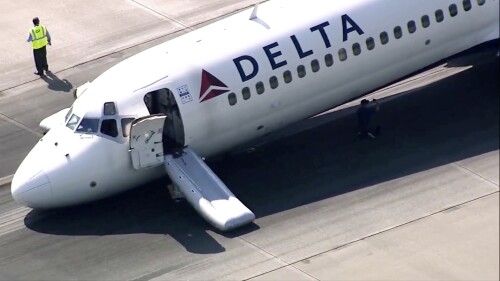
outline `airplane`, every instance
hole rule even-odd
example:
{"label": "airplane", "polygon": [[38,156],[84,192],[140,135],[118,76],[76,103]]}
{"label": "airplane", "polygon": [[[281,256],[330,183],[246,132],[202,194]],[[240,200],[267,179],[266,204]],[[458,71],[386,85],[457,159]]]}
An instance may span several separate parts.
{"label": "airplane", "polygon": [[499,39],[499,0],[414,0],[394,1],[390,0],[308,1],[270,0],[137,54],[115,65],[94,80],[76,88],[73,106],[41,120],[40,126],[48,130],[19,166],[12,181],[11,192],[14,199],[21,204],[36,209],[58,208],[82,204],[114,195],[167,175],[172,180],[174,191],[183,196],[209,222],[221,231],[229,230],[252,222],[256,217],[229,189],[204,162],[204,158],[222,154],[239,146],[364,95],[373,90],[443,59],[485,42]]}

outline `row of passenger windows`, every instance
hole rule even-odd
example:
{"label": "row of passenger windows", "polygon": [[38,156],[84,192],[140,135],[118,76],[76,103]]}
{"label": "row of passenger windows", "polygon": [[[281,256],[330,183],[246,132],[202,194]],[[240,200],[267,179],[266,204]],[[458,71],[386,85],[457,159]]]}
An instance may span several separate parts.
{"label": "row of passenger windows", "polygon": [[[410,35],[416,32],[418,27],[416,22],[411,20],[406,23],[406,29]],[[439,9],[434,12],[434,18],[437,24],[443,22],[445,18],[445,12]],[[427,15],[423,15],[420,19],[420,24],[423,29],[428,28],[431,24],[431,18]],[[379,40],[381,45],[386,45],[389,41],[389,35],[385,30],[379,34]],[[399,39],[403,37],[403,29],[400,25],[393,28],[393,34],[395,39]],[[310,64],[311,71],[314,73],[320,71],[320,63],[318,59],[313,59]],[[289,70],[283,71],[283,81],[287,84],[292,82],[293,78],[292,72]],[[365,42],[367,50],[373,50],[376,46],[376,42],[374,38],[368,37]],[[345,61],[348,57],[348,51],[344,48],[338,49],[338,59],[341,61]],[[279,84],[278,78],[276,76],[272,76],[269,80],[269,86],[272,90],[278,88]],[[361,44],[355,42],[352,46],[352,54],[356,56],[360,55],[362,51]],[[448,13],[450,17],[455,17],[458,13],[458,8],[456,4],[451,4],[448,8]],[[324,62],[326,67],[331,67],[334,63],[334,59],[332,54],[328,54],[324,56]],[[306,76],[306,67],[303,65],[299,65],[296,70],[298,79]],[[256,93],[261,96],[265,91],[265,87],[262,81],[256,83],[255,88]],[[231,106],[235,105],[237,102],[237,98],[236,93],[232,92],[228,94],[228,101]],[[244,87],[242,90],[242,98],[247,101],[251,96],[251,91],[249,87]],[[464,11],[470,11],[472,8],[472,4],[471,0],[462,0],[462,7]],[[485,4],[486,0],[476,0],[478,6],[481,6]]]}

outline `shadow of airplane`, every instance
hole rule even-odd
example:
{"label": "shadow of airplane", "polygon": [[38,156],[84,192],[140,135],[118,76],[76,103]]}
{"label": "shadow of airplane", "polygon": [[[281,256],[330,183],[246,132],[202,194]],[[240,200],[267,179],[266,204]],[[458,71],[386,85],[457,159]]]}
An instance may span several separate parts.
{"label": "shadow of airplane", "polygon": [[[492,62],[474,67],[455,75],[418,89],[402,93],[398,97],[380,101],[382,105],[379,119],[383,127],[382,135],[374,140],[358,140],[355,114],[343,114],[345,109],[316,118],[332,118],[332,114],[340,117],[318,127],[267,144],[252,152],[228,157],[224,161],[208,162],[211,167],[239,199],[260,218],[332,197],[493,151],[499,150],[499,83],[497,76],[499,62],[497,58]],[[78,207],[43,212],[34,210],[25,217],[25,225],[33,231],[56,235],[69,235],[74,236],[148,233],[170,235],[191,252],[204,254],[222,252],[226,249],[207,233],[214,230],[195,211],[188,203],[173,203],[169,196],[163,179],[108,199]],[[259,229],[258,225],[253,224],[221,235],[231,238]]]}
{"label": "shadow of airplane", "polygon": [[165,186],[166,180],[162,179],[118,196],[118,200],[111,198],[82,206],[48,211],[41,211],[33,210],[25,218],[25,224],[30,228],[37,231],[57,235],[69,235],[73,236],[90,235],[103,236],[124,233],[149,233],[169,235],[185,247],[187,251],[200,254],[209,254],[222,252],[226,249],[212,238],[207,232],[208,226],[200,216],[186,202],[176,203],[172,201]]}
{"label": "shadow of airplane", "polygon": [[52,90],[57,91],[70,92],[70,91],[73,87],[71,83],[66,79],[61,80],[52,72],[48,71],[45,76],[41,76],[41,80],[42,79],[48,84],[48,88]]}

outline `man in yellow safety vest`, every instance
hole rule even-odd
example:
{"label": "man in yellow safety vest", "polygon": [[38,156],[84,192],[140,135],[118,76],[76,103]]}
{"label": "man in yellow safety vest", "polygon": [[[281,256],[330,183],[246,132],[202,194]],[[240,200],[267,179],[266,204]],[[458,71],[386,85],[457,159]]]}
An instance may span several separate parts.
{"label": "man in yellow safety vest", "polygon": [[33,50],[34,58],[37,71],[34,74],[41,76],[45,75],[43,71],[49,72],[47,60],[46,55],[46,44],[51,45],[51,38],[49,33],[47,29],[44,25],[41,25],[38,17],[34,17],[33,20],[34,27],[29,30],[29,34],[27,40],[29,42],[31,42]]}

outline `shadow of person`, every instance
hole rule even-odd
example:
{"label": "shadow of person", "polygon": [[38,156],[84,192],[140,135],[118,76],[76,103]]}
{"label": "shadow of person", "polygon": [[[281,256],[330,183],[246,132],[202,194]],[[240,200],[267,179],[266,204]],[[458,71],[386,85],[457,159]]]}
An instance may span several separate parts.
{"label": "shadow of person", "polygon": [[48,84],[48,88],[52,90],[57,91],[69,92],[73,87],[71,83],[66,79],[61,80],[53,73],[49,71],[47,71],[45,76],[41,76],[42,79]]}

